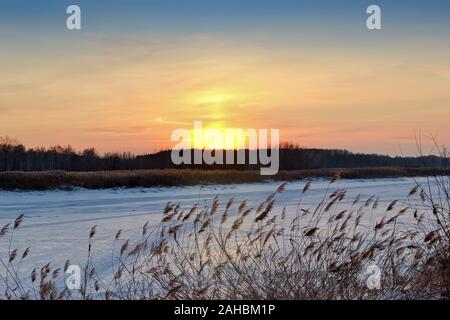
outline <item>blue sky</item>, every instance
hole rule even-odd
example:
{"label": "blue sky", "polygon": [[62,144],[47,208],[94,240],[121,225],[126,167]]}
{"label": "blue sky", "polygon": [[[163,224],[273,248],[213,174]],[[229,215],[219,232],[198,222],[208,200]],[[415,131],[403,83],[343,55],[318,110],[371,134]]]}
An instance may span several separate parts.
{"label": "blue sky", "polygon": [[[320,0],[312,1],[290,0],[249,0],[243,1],[191,0],[187,1],[175,0],[83,0],[73,1],[59,0],[41,1],[19,0],[0,0],[0,34],[4,43],[27,42],[29,47],[43,50],[39,43],[35,44],[40,39],[44,39],[49,50],[71,49],[71,43],[75,51],[85,44],[89,36],[104,36],[112,38],[128,37],[162,39],[170,41],[194,35],[205,35],[222,39],[240,40],[263,46],[297,47],[297,46],[322,48],[332,46],[352,48],[364,45],[381,47],[407,40],[431,42],[443,41],[450,32],[450,1],[445,0],[425,1],[416,0],[378,1],[374,2],[365,0]],[[365,12],[368,5],[375,3],[381,7],[383,31],[368,36],[365,23],[367,16]],[[65,25],[66,16],[65,9],[70,4],[78,4],[82,10],[82,32],[68,34]]]}
{"label": "blue sky", "polygon": [[12,0],[1,0],[0,21],[3,27],[20,28],[31,31],[36,28],[57,28],[64,19],[65,8],[70,4],[79,4],[83,11],[85,27],[90,31],[116,32],[122,30],[128,32],[134,29],[137,32],[144,32],[143,27],[153,28],[151,32],[157,31],[196,32],[213,31],[220,32],[241,30],[247,28],[262,27],[266,29],[268,24],[315,26],[323,29],[354,28],[357,22],[364,19],[364,12],[369,4],[378,4],[382,8],[386,24],[392,26],[402,26],[415,30],[414,25],[429,29],[433,27],[437,29],[450,25],[450,2],[445,0],[424,1],[416,0],[379,1],[343,0],[320,0],[312,1],[290,0],[267,1],[263,0],[248,0],[244,1],[230,0],[225,1],[209,0],[191,0],[187,1],[173,0],[148,1],[140,0],[103,0],[89,1],[83,0],[71,1],[52,0],[48,1]]}

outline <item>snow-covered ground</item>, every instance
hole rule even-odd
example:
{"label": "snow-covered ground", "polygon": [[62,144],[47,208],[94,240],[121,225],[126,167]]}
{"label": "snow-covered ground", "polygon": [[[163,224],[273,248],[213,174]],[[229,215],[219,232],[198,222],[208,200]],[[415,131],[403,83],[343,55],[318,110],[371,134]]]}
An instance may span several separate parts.
{"label": "snow-covered ground", "polygon": [[[83,265],[86,260],[89,230],[94,225],[98,225],[94,243],[94,253],[97,272],[107,272],[111,265],[111,254],[113,239],[118,229],[123,229],[123,238],[138,237],[145,222],[156,224],[161,220],[163,208],[167,202],[180,202],[183,208],[188,208],[197,202],[208,204],[217,194],[223,203],[231,197],[238,201],[247,199],[250,207],[255,207],[280,185],[281,182],[232,185],[198,186],[186,187],[89,190],[30,192],[0,192],[0,227],[8,223],[12,223],[19,214],[25,214],[23,225],[15,233],[11,249],[19,248],[19,255],[26,247],[31,247],[29,257],[24,260],[21,270],[28,276],[33,267],[39,267],[49,262],[54,266],[61,267],[68,258],[74,264]],[[408,193],[416,183],[410,178],[368,180],[360,179],[339,181],[331,186],[331,191],[343,188],[348,190],[346,202],[350,204],[359,193],[363,202],[373,194],[380,198],[379,212],[380,216],[390,201],[399,200],[399,207],[405,199]],[[279,212],[283,206],[287,207],[288,214],[294,214],[297,207],[300,192],[306,181],[288,182],[286,190],[277,197],[275,211]],[[322,198],[325,191],[329,186],[329,182],[324,180],[315,180],[302,201],[302,207],[315,207]],[[0,257],[6,258],[8,250],[9,236],[0,239]],[[419,182],[424,183],[424,179],[420,177]]]}

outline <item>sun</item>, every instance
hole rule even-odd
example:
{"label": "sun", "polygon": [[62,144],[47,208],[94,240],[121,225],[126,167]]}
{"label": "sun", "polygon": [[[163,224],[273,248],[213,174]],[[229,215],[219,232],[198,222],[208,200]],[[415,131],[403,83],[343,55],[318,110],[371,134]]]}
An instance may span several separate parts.
{"label": "sun", "polygon": [[213,124],[208,126],[199,128],[195,128],[191,130],[191,146],[195,149],[224,150],[236,150],[245,148],[246,144],[246,137],[244,133],[244,130],[236,128],[232,128],[219,124]]}
{"label": "sun", "polygon": [[183,102],[191,108],[196,121],[201,121],[206,123],[201,129],[195,129],[191,130],[191,134],[192,140],[191,144],[195,149],[201,149],[230,150],[244,148],[246,143],[245,138],[240,134],[240,130],[228,125],[230,120],[226,118],[227,110],[243,101],[245,97],[242,90],[233,89],[221,87],[222,88],[211,88],[194,91],[184,95]]}

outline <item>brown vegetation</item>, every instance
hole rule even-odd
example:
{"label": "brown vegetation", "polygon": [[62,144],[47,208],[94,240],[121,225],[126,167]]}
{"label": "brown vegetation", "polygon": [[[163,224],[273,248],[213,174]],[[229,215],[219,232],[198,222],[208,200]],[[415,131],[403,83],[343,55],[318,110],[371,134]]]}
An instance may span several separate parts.
{"label": "brown vegetation", "polygon": [[[61,271],[48,264],[32,271],[30,277],[30,285],[25,285],[18,276],[21,261],[27,257],[29,248],[22,252],[11,247],[13,235],[22,224],[23,216],[18,217],[12,225],[2,227],[0,234],[9,244],[8,256],[0,258],[0,284],[7,299],[275,299],[450,299],[450,200],[449,193],[450,181],[448,175],[430,178],[428,185],[414,185],[404,201],[395,201],[386,206],[383,217],[377,216],[373,224],[361,223],[379,207],[379,200],[375,195],[365,199],[355,198],[351,204],[345,204],[346,190],[339,189],[332,191],[334,182],[344,173],[337,173],[330,180],[329,190],[323,196],[323,200],[314,207],[305,207],[301,197],[310,190],[312,181],[307,182],[300,192],[298,207],[288,221],[286,209],[276,213],[274,205],[278,194],[284,191],[284,183],[256,208],[250,208],[246,201],[234,203],[233,198],[222,204],[217,196],[209,206],[196,205],[184,211],[179,203],[167,203],[158,226],[143,225],[141,239],[124,239],[120,229],[113,239],[113,275],[111,279],[103,279],[97,274],[91,253],[95,248],[96,226],[89,231],[88,240],[89,246],[82,287],[78,292],[61,288],[62,275],[69,263]],[[370,289],[367,284],[367,267],[375,264],[381,271],[381,289]],[[414,223],[403,224],[399,221],[406,216]]]}
{"label": "brown vegetation", "polygon": [[[287,171],[281,171],[275,176],[261,176],[259,171],[225,170],[168,169],[167,169],[162,170],[147,170],[79,172],[52,171],[44,172],[0,172],[0,190],[36,190],[69,189],[78,187],[90,189],[100,189],[105,188],[171,186],[213,184],[221,184],[242,183],[261,182],[270,180],[283,181],[297,180],[311,178],[324,178],[333,176],[337,169],[322,169]],[[401,168],[388,167],[384,168],[362,168],[340,169],[341,177],[346,179],[363,178],[377,178],[413,176],[432,176],[436,174],[449,174],[450,170],[427,168]]]}

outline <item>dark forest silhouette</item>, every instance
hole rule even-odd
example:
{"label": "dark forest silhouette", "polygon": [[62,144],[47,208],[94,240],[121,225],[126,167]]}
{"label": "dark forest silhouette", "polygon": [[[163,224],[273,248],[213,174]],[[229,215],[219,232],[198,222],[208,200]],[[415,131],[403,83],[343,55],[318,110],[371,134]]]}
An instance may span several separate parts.
{"label": "dark forest silhouette", "polygon": [[[48,148],[27,148],[16,140],[8,137],[0,137],[0,171],[46,171],[57,170],[81,172],[86,171],[120,170],[155,169],[180,168],[226,169],[258,169],[260,165],[184,165],[176,166],[171,162],[171,150],[166,150],[144,155],[135,155],[128,152],[120,153],[106,153],[101,155],[92,147],[79,152],[68,146],[56,146]],[[355,153],[344,150],[322,149],[311,149],[301,148],[291,144],[284,144],[280,149],[280,170],[292,170],[330,168],[390,167],[442,167],[442,157],[433,156],[419,157],[393,157],[384,155]],[[248,160],[248,149],[245,154]]]}

